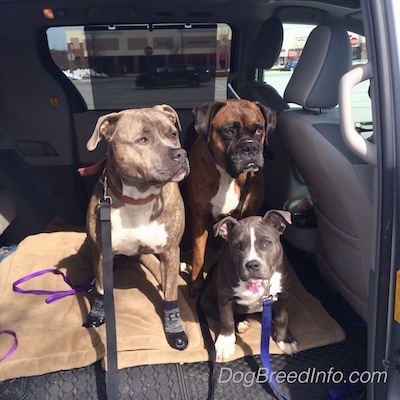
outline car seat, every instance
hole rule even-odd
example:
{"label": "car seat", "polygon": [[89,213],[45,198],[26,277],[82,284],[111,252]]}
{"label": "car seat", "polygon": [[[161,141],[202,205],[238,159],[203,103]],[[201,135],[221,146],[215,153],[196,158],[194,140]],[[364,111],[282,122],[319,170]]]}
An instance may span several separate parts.
{"label": "car seat", "polygon": [[[267,105],[277,113],[284,109],[290,108],[274,87],[262,81],[262,73],[264,69],[268,69],[272,68],[279,57],[283,41],[283,29],[281,21],[275,17],[271,17],[264,21],[259,31],[253,44],[247,53],[243,64],[244,74],[238,80],[236,91],[240,98],[248,99],[254,101],[258,101],[263,104]],[[233,75],[230,80],[235,78]]]}
{"label": "car seat", "polygon": [[330,111],[338,104],[338,88],[341,77],[351,68],[351,50],[348,33],[344,27],[336,23],[324,23],[317,26],[311,33],[307,41],[297,66],[285,90],[284,97],[286,102],[298,104],[303,108],[283,110],[278,119],[278,129],[289,154],[302,176],[312,196],[318,229],[316,257],[321,272],[363,318],[367,319],[368,278],[371,259],[372,235],[372,213],[373,167],[349,150],[342,138],[339,119]]}
{"label": "car seat", "polygon": [[[240,97],[253,101],[257,101],[270,107],[278,114],[282,111],[289,108],[288,104],[277,91],[274,87],[262,81],[262,73],[264,69],[269,69],[274,66],[280,54],[283,41],[283,28],[281,20],[275,17],[271,17],[264,21],[256,37],[245,58],[243,65],[245,77],[237,85],[237,93]],[[288,202],[299,201],[309,194],[306,186],[292,162],[288,157],[287,152],[283,145],[278,129],[268,138],[268,144],[265,151],[265,164],[264,173],[266,189],[264,204],[264,209],[277,208],[284,208]],[[300,242],[295,240],[297,245],[304,250],[313,251],[313,244],[309,240]],[[290,233],[290,228],[285,232]]]}

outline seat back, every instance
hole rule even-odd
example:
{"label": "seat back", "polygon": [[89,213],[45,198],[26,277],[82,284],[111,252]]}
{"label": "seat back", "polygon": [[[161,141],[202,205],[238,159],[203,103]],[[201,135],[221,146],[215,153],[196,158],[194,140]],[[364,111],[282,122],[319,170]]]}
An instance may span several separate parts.
{"label": "seat back", "polygon": [[[249,48],[244,59],[241,74],[229,78],[237,80],[236,91],[240,98],[244,98],[253,101],[257,101],[270,107],[278,114],[282,111],[289,108],[288,104],[275,88],[262,80],[262,72],[273,67],[280,54],[283,41],[283,29],[282,22],[277,17],[269,17],[262,25],[257,34],[253,43]],[[299,180],[298,175],[283,149],[282,141],[276,130],[269,138],[265,154],[265,166],[264,173],[266,188],[273,186],[274,190],[266,190],[264,204],[264,208],[283,208],[288,199],[304,197],[308,193],[303,181]]]}
{"label": "seat back", "polygon": [[297,66],[285,90],[284,98],[287,102],[299,104],[303,109],[284,110],[279,116],[277,126],[292,160],[300,172],[313,198],[318,227],[318,243],[316,253],[318,266],[327,279],[343,296],[363,318],[367,318],[368,276],[372,238],[372,212],[373,168],[351,152],[342,140],[339,119],[328,111],[338,104],[338,88],[341,77],[349,70],[351,63],[349,36],[344,27],[335,23],[324,23],[316,27],[309,36]]}
{"label": "seat back", "polygon": [[242,98],[257,101],[270,107],[277,113],[284,109],[289,108],[288,104],[284,101],[281,95],[270,85],[262,81],[256,79],[258,74],[265,69],[269,69],[273,67],[280,54],[283,41],[283,29],[281,21],[275,17],[271,17],[264,21],[257,35],[253,44],[247,53],[243,64],[244,74],[239,78],[239,82],[237,86],[237,93]]}

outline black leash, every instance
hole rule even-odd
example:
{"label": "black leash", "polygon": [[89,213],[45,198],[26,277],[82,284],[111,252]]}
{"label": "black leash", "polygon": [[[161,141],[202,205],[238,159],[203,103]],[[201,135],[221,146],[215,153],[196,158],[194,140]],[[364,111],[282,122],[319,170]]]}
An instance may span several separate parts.
{"label": "black leash", "polygon": [[214,399],[215,391],[217,384],[217,370],[216,353],[214,341],[211,335],[208,323],[207,317],[201,305],[201,300],[202,296],[216,269],[216,267],[222,254],[223,250],[226,246],[225,242],[216,260],[211,266],[204,281],[200,292],[198,296],[196,307],[200,326],[204,342],[205,348],[207,350],[209,357],[210,367],[209,384],[208,391],[207,400],[211,400]]}
{"label": "black leash", "polygon": [[106,345],[107,361],[106,384],[106,394],[108,400],[114,400],[118,399],[117,392],[118,373],[117,354],[116,329],[115,312],[113,290],[114,286],[113,281],[113,259],[111,241],[111,203],[112,199],[105,194],[100,201],[101,243],[102,241],[103,273],[104,295],[104,303],[106,319]]}
{"label": "black leash", "polygon": [[[210,368],[210,376],[207,400],[212,400],[214,399],[217,383],[217,374],[218,368],[217,368],[215,344],[209,328],[207,317],[201,305],[201,299],[207,286],[211,280],[218,264],[226,247],[227,243],[226,241],[218,253],[214,262],[210,267],[199,294],[198,297],[196,307],[200,326],[204,342],[204,344],[209,356]],[[244,203],[248,192],[250,181],[250,172],[247,172],[246,178],[242,194],[238,205],[232,214],[237,220],[242,216]]]}

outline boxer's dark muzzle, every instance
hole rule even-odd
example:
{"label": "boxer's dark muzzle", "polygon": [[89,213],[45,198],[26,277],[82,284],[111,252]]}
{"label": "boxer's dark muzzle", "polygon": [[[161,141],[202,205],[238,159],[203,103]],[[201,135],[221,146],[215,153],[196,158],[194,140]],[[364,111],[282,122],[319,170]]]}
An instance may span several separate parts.
{"label": "boxer's dark muzzle", "polygon": [[250,171],[255,172],[259,171],[264,165],[263,151],[260,145],[257,141],[251,140],[246,140],[239,142],[231,148],[226,169],[231,176],[235,178],[242,173]]}

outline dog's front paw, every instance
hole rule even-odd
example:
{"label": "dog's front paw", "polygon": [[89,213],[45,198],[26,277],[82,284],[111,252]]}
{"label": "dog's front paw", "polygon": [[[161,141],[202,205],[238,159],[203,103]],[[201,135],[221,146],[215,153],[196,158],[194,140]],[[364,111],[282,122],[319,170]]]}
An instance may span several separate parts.
{"label": "dog's front paw", "polygon": [[289,355],[292,355],[298,352],[297,342],[291,332],[287,326],[287,320],[283,321],[280,325],[277,323],[278,319],[275,319],[272,331],[272,337],[275,341],[282,352]]}
{"label": "dog's front paw", "polygon": [[215,343],[216,354],[216,358],[218,362],[223,362],[227,360],[234,354],[235,350],[235,346],[236,338],[235,333],[233,333],[229,335],[218,335],[217,339]]}
{"label": "dog's front paw", "polygon": [[298,351],[297,342],[295,340],[288,342],[282,341],[278,341],[277,344],[281,351],[286,354],[291,355],[296,354]]}
{"label": "dog's front paw", "polygon": [[244,320],[238,322],[236,328],[238,333],[245,333],[250,327],[250,321],[248,319],[244,319]]}
{"label": "dog's front paw", "polygon": [[166,337],[169,344],[172,348],[174,348],[178,350],[183,350],[187,348],[188,344],[188,339],[184,331],[176,333],[170,333],[166,332]]}
{"label": "dog's front paw", "polygon": [[101,317],[89,315],[89,316],[85,323],[83,323],[83,326],[87,328],[96,328],[100,326],[105,323],[105,318],[103,317]]}

